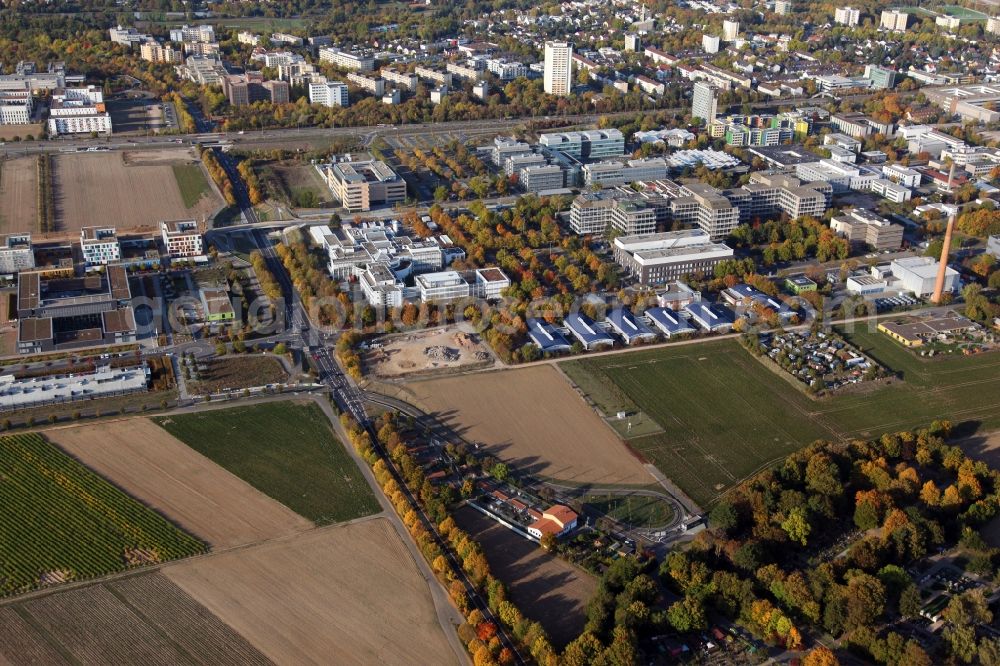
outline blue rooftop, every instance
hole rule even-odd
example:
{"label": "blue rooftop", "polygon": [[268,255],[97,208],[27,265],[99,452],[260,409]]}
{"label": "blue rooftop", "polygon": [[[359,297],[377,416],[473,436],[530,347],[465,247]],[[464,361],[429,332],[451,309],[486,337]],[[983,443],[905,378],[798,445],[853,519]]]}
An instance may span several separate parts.
{"label": "blue rooftop", "polygon": [[574,336],[577,337],[584,346],[589,349],[592,345],[609,344],[614,344],[614,339],[612,336],[600,329],[592,319],[585,315],[578,313],[571,313],[565,317],[564,322]]}
{"label": "blue rooftop", "polygon": [[692,332],[696,330],[689,322],[678,313],[672,309],[667,307],[659,307],[646,310],[645,315],[667,336],[677,335]]}
{"label": "blue rooftop", "polygon": [[637,319],[631,311],[623,307],[619,307],[611,312],[607,318],[607,322],[624,338],[626,342],[630,342],[635,339],[645,337],[655,337],[656,333],[643,322]]}
{"label": "blue rooftop", "polygon": [[533,318],[527,320],[528,334],[533,343],[537,345],[543,352],[567,351],[571,346],[567,339],[552,325],[541,319]]}
{"label": "blue rooftop", "polygon": [[700,325],[709,330],[714,330],[718,328],[727,328],[732,326],[735,320],[735,314],[728,308],[719,304],[700,301],[685,306],[684,309]]}

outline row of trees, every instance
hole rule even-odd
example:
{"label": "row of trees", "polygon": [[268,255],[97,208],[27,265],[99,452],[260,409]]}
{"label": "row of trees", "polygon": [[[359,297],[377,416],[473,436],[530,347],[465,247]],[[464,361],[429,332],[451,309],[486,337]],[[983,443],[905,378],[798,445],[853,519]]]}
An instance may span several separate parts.
{"label": "row of trees", "polygon": [[39,230],[43,233],[47,233],[56,231],[54,188],[52,173],[52,162],[50,154],[40,154],[37,158],[37,213]]}
{"label": "row of trees", "polygon": [[254,162],[248,159],[244,159],[239,162],[237,166],[238,173],[246,185],[250,201],[253,205],[257,205],[263,202],[267,196],[266,190],[260,181],[254,169]]}
{"label": "row of trees", "polygon": [[250,262],[264,295],[272,301],[276,301],[282,297],[282,289],[267,265],[266,260],[258,250],[253,250],[250,255]]}
{"label": "row of trees", "polygon": [[231,180],[211,149],[199,148],[200,156],[209,174],[218,187],[228,205],[232,206],[236,205],[236,201]]}
{"label": "row of trees", "polygon": [[[527,619],[509,598],[504,584],[493,576],[482,548],[469,534],[459,528],[447,510],[458,498],[454,490],[446,484],[438,485],[427,479],[422,468],[412,459],[404,442],[409,434],[398,429],[394,416],[387,415],[376,424],[379,442],[389,453],[390,461],[380,457],[373,448],[367,433],[346,414],[340,418],[356,450],[372,467],[373,474],[416,542],[421,552],[444,587],[448,590],[450,598],[467,620],[460,628],[459,634],[477,666],[488,666],[513,663],[515,656],[509,648],[504,647],[495,624],[476,608],[469,597],[460,572],[456,571],[435,537],[435,532],[455,556],[462,570],[471,583],[486,600],[490,610],[507,628],[523,650],[539,664],[556,664],[556,653],[540,623]],[[412,496],[419,506],[415,508],[392,474],[390,464],[398,470]],[[429,530],[418,512],[422,508],[432,522]]]}

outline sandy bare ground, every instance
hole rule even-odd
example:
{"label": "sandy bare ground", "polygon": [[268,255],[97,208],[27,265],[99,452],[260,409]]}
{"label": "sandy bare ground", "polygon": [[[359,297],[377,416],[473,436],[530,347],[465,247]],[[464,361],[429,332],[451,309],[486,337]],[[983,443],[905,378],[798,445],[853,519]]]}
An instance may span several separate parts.
{"label": "sandy bare ground", "polygon": [[184,528],[206,541],[214,548],[224,548],[257,542],[310,529],[313,524],[187,446],[147,419],[129,419],[100,424],[49,430],[46,434],[52,441],[127,492],[158,510]]}
{"label": "sandy bare ground", "polygon": [[0,161],[0,232],[6,233],[17,232],[31,232],[37,228],[37,159],[33,156]]}
{"label": "sandy bare ground", "polygon": [[455,327],[447,327],[407,334],[395,335],[381,341],[383,346],[372,350],[366,355],[365,362],[376,378],[394,378],[419,372],[431,373],[437,371],[493,364],[494,358],[478,335],[463,331]]}
{"label": "sandy bare ground", "polygon": [[126,164],[121,153],[60,154],[54,160],[54,181],[58,226],[59,230],[77,230],[103,221],[116,226],[120,230],[154,226],[164,220],[191,218],[199,220],[215,211],[222,204],[212,190],[191,209],[185,207],[171,164],[191,163],[191,156],[185,151],[170,151],[171,158],[157,159],[155,165],[150,163],[154,156],[141,154],[142,164]]}
{"label": "sandy bare ground", "polygon": [[346,525],[318,529],[291,538],[178,563],[164,569],[162,573],[277,664],[443,664],[456,661],[438,621],[427,583],[418,573],[412,557],[387,519],[377,518]]}
{"label": "sandy bare ground", "polygon": [[495,455],[533,474],[575,483],[649,485],[655,481],[622,442],[561,376],[556,369],[547,364],[528,368],[478,373],[411,383],[406,386],[415,397],[414,402],[460,433],[466,440],[487,446]]}

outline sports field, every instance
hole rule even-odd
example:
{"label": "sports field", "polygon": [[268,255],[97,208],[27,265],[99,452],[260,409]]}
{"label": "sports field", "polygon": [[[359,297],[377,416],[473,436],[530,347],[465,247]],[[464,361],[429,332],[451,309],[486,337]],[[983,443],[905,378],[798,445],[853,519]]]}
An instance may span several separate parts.
{"label": "sports field", "polygon": [[104,575],[131,567],[183,557],[203,552],[206,545],[181,530],[156,512],[130,497],[35,433],[0,438],[0,596],[71,580]]}
{"label": "sports field", "polygon": [[[867,392],[812,400],[745,351],[734,339],[565,362],[570,377],[583,371],[617,388],[664,429],[662,433],[629,439],[629,445],[651,461],[703,507],[756,470],[817,439],[872,438],[888,431],[919,427],[939,417],[966,423],[983,431],[1000,428],[1000,355],[922,359],[877,332],[858,332],[847,335],[848,340],[903,377]],[[602,409],[600,393],[589,396]]]}
{"label": "sports field", "polygon": [[349,520],[377,513],[382,509],[354,461],[334,435],[324,414],[313,403],[271,402],[248,406],[161,417],[154,420],[171,434],[264,493],[319,525]]}

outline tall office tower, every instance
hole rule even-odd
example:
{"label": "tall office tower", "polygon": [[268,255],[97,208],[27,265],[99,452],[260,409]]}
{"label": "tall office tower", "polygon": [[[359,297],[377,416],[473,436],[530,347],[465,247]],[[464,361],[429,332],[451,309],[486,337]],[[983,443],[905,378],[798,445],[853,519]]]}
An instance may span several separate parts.
{"label": "tall office tower", "polygon": [[710,124],[716,119],[717,113],[717,101],[718,90],[716,87],[704,82],[699,81],[694,84],[692,103],[692,118],[702,118],[705,122],[706,126]]}
{"label": "tall office tower", "polygon": [[566,42],[546,42],[544,53],[544,91],[549,94],[558,95],[569,95],[572,85],[572,57],[573,49],[572,45]]}

